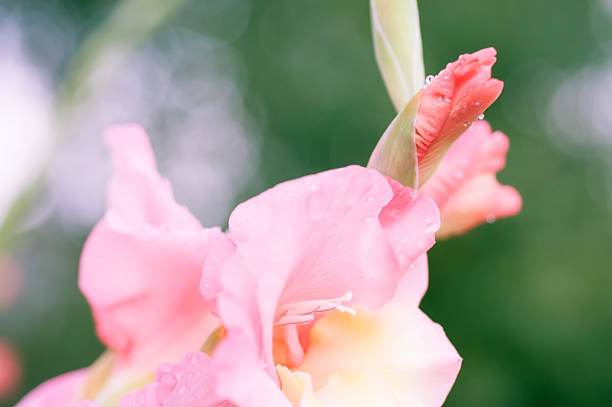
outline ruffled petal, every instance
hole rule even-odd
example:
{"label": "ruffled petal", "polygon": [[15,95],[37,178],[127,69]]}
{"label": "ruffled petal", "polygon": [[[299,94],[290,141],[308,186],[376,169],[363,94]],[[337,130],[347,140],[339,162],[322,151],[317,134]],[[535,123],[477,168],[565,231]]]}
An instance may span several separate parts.
{"label": "ruffled petal", "polygon": [[84,247],[80,262],[79,287],[90,304],[100,339],[117,354],[106,383],[102,384],[95,400],[103,404],[118,398],[150,376],[160,362],[178,362],[186,352],[198,350],[208,336],[220,324],[199,290],[203,267],[210,250],[228,240],[219,228],[204,229],[186,208],[175,202],[170,185],[157,171],[151,146],[144,131],[134,124],[109,129],[105,139],[111,150],[114,164],[114,174],[109,184],[107,212],[91,233]]}
{"label": "ruffled petal", "polygon": [[494,48],[487,48],[472,54],[461,55],[458,60],[449,64],[422,92],[421,103],[416,120],[416,133],[417,155],[419,170],[419,181],[421,186],[431,177],[444,155],[455,141],[500,95],[503,87],[503,82],[491,78],[491,69],[496,60],[496,52]]}
{"label": "ruffled petal", "polygon": [[325,386],[316,392],[316,398],[322,407],[401,407],[402,405],[397,401],[391,388],[385,381],[381,375],[366,369],[361,371],[341,374],[332,375],[329,379]]}
{"label": "ruffled petal", "polygon": [[393,294],[395,281],[399,277],[393,253],[378,219],[381,210],[394,196],[386,178],[374,171],[355,166],[309,176],[283,183],[238,206],[232,214],[229,222],[231,236],[242,253],[247,245],[251,245],[257,254],[247,248],[246,256],[258,256],[253,259],[260,269],[273,267],[271,271],[280,282],[281,295],[280,304],[310,299],[320,299],[342,297],[349,290],[353,293],[352,302],[379,307]]}
{"label": "ruffled petal", "polygon": [[396,255],[402,273],[406,271],[421,255],[429,250],[435,244],[435,234],[440,226],[440,216],[438,208],[432,200],[425,196],[415,198],[412,189],[404,187],[396,181],[388,179],[393,192],[393,199],[382,209],[379,219],[385,231],[385,235],[392,246]]}
{"label": "ruffled petal", "polygon": [[392,303],[379,310],[359,309],[357,316],[334,311],[326,315],[315,324],[310,334],[310,347],[302,364],[296,369],[311,374],[315,394],[325,393],[327,386],[337,386],[335,377],[349,377],[356,383],[362,382],[363,375],[376,378],[381,383],[372,385],[380,391],[381,400],[389,400],[387,391],[390,391],[398,406],[441,406],[456,379],[462,360],[446,337],[441,327],[430,320],[418,308]]}
{"label": "ruffled petal", "polygon": [[[150,144],[143,130],[133,124],[110,129],[105,138],[112,151],[115,173],[109,184],[107,213],[88,238],[81,259],[79,285],[92,307],[98,332],[103,342],[120,353],[120,357],[135,359],[142,351],[148,355],[160,352],[163,347],[179,359],[187,350],[195,350],[217,324],[208,309],[198,289],[203,265],[211,247],[221,240],[227,239],[218,228],[204,229],[186,208],[175,203],[169,183],[158,174]],[[176,341],[183,342],[173,350]]]}
{"label": "ruffled petal", "polygon": [[442,225],[437,236],[442,237],[463,233],[483,222],[514,215],[520,211],[522,204],[521,196],[513,187],[500,185],[495,178],[495,174],[504,167],[509,144],[508,138],[501,132],[492,132],[489,124],[483,120],[473,124],[467,132],[461,136],[448,152],[433,176],[421,189],[421,193],[432,198],[440,206]]}
{"label": "ruffled petal", "polygon": [[179,364],[163,364],[158,367],[155,382],[147,385],[142,389],[128,394],[121,399],[118,407],[218,407],[229,406],[229,403],[218,400],[214,392],[215,377],[210,356],[200,352],[187,353]]}
{"label": "ruffled petal", "polygon": [[278,365],[277,370],[281,384],[282,391],[294,407],[321,407],[314,393],[311,379],[309,374],[302,372],[293,372],[284,366]]}
{"label": "ruffled petal", "polygon": [[332,375],[324,386],[315,393],[312,386],[312,381],[309,374],[301,371],[292,371],[283,366],[278,366],[277,369],[281,382],[283,392],[291,402],[294,407],[378,407],[396,407],[400,406],[395,400],[393,392],[381,376],[374,371],[366,370]]}
{"label": "ruffled petal", "polygon": [[392,301],[397,304],[401,304],[407,307],[418,307],[428,288],[428,262],[427,255],[423,254],[413,263],[409,267],[409,268],[399,281],[395,294]]}

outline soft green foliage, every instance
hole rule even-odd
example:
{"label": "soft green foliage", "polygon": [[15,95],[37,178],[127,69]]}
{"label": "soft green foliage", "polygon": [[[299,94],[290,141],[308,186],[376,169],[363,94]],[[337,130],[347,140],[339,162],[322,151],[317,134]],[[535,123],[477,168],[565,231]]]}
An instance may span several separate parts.
{"label": "soft green foliage", "polygon": [[[503,95],[485,114],[494,127],[508,134],[511,144],[507,165],[500,177],[503,183],[513,185],[523,194],[524,208],[520,216],[479,227],[466,235],[436,243],[430,255],[430,289],[421,305],[427,314],[441,324],[465,361],[445,407],[529,407],[612,406],[612,380],[610,340],[612,336],[610,245],[612,238],[612,210],[608,194],[610,145],[590,142],[586,134],[577,134],[579,147],[568,148],[547,117],[547,103],[562,79],[588,65],[606,66],[612,29],[605,1],[563,0],[467,0],[463,1],[429,0],[419,2],[426,66],[434,74],[460,54],[495,45],[500,55],[493,74],[506,82]],[[381,134],[396,113],[389,100],[373,54],[368,2],[349,0],[188,0],[169,23],[177,29],[194,30],[219,37],[238,53],[244,64],[239,87],[249,110],[261,127],[260,164],[253,184],[242,194],[245,199],[276,183],[309,173],[350,164],[364,164]],[[24,237],[16,254],[27,271],[24,298],[0,318],[0,333],[18,344],[26,363],[26,376],[21,395],[48,377],[91,363],[101,352],[86,304],[76,287],[79,252],[90,227],[70,228],[54,218]],[[65,0],[48,3],[79,20],[77,44],[82,44],[108,11],[108,1]],[[158,151],[174,140],[172,131],[162,119],[158,125],[147,129],[151,135],[164,134],[164,143],[155,144]],[[225,28],[235,26],[239,10],[250,15],[239,36],[225,35]],[[13,0],[12,5],[30,11],[44,3],[31,0]],[[42,56],[44,49],[34,43],[33,54]],[[203,14],[193,13],[204,3]]]}
{"label": "soft green foliage", "polygon": [[87,101],[87,97],[94,97],[97,89],[103,88],[109,75],[121,68],[121,64],[140,43],[149,36],[165,21],[178,11],[184,5],[184,0],[124,0],[117,3],[108,17],[95,31],[90,34],[81,46],[68,68],[58,101],[58,114],[63,114],[65,110],[69,110]]}

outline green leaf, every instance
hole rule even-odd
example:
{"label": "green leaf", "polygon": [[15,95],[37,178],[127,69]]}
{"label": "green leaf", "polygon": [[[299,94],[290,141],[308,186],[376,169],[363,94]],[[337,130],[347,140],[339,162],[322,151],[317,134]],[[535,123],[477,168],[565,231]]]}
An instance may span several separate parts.
{"label": "green leaf", "polygon": [[424,83],[424,68],[417,0],[371,0],[371,19],[375,52],[378,65],[390,96],[397,112],[401,111],[405,105],[422,87]]}
{"label": "green leaf", "polygon": [[416,190],[418,183],[418,177],[417,160],[415,138],[415,122],[420,100],[420,90],[405,106],[390,124],[376,146],[371,156],[367,166],[377,170],[383,174],[396,180],[406,186],[411,187]]}

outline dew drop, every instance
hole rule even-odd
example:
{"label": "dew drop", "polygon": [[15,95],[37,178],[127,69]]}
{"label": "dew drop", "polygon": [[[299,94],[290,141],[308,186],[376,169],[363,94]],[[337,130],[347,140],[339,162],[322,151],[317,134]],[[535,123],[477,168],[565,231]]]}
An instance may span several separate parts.
{"label": "dew drop", "polygon": [[438,228],[438,225],[432,223],[428,225],[425,228],[423,233],[427,235],[428,234],[434,233]]}
{"label": "dew drop", "polygon": [[432,83],[435,78],[435,76],[433,75],[428,75],[425,79],[424,84],[425,82],[425,86],[426,86]]}
{"label": "dew drop", "polygon": [[370,225],[373,224],[375,224],[377,221],[377,219],[373,217],[370,216],[363,219],[363,222]]}
{"label": "dew drop", "polygon": [[453,172],[453,177],[454,175],[455,179],[460,180],[464,178],[465,177],[465,173],[463,170],[459,169],[458,169]]}
{"label": "dew drop", "polygon": [[170,374],[164,374],[159,381],[169,386],[173,386],[176,384],[176,380],[174,376]]}
{"label": "dew drop", "polygon": [[492,214],[490,214],[486,216],[486,222],[490,224],[494,223],[496,220],[496,216]]}
{"label": "dew drop", "polygon": [[483,112],[482,115],[481,113],[478,117],[478,120],[484,120],[485,116]]}
{"label": "dew drop", "polygon": [[325,211],[324,202],[321,197],[317,194],[313,194],[308,198],[307,203],[307,211],[311,218],[314,220],[320,219],[324,214]]}

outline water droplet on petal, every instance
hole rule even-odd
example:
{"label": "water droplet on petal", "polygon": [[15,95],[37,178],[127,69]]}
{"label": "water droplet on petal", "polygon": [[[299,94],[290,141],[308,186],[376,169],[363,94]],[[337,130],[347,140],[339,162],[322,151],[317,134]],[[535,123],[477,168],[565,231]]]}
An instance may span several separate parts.
{"label": "water droplet on petal", "polygon": [[176,384],[176,380],[174,376],[171,374],[165,374],[161,377],[160,382],[162,383],[169,386],[173,386]]}
{"label": "water droplet on petal", "polygon": [[465,174],[464,170],[458,169],[453,172],[453,176],[458,180],[460,180],[464,178]]}
{"label": "water droplet on petal", "polygon": [[325,211],[324,202],[322,198],[317,194],[313,194],[308,198],[307,203],[307,209],[308,213],[313,220],[320,219],[323,215]]}
{"label": "water droplet on petal", "polygon": [[496,220],[496,216],[492,214],[490,214],[486,216],[486,222],[490,224],[494,223]]}
{"label": "water droplet on petal", "polygon": [[435,76],[433,75],[428,75],[427,77],[426,75],[425,81],[426,82],[424,82],[426,86],[432,83],[435,78]]}
{"label": "water droplet on petal", "polygon": [[438,230],[438,225],[437,225],[433,223],[426,226],[423,233],[425,234],[429,234],[433,233]]}
{"label": "water droplet on petal", "polygon": [[478,117],[478,120],[484,120],[485,116],[483,112],[482,115],[481,113]]}
{"label": "water droplet on petal", "polygon": [[363,219],[364,224],[365,223],[371,225],[371,224],[375,224],[377,222],[377,218],[375,218],[370,216]]}

